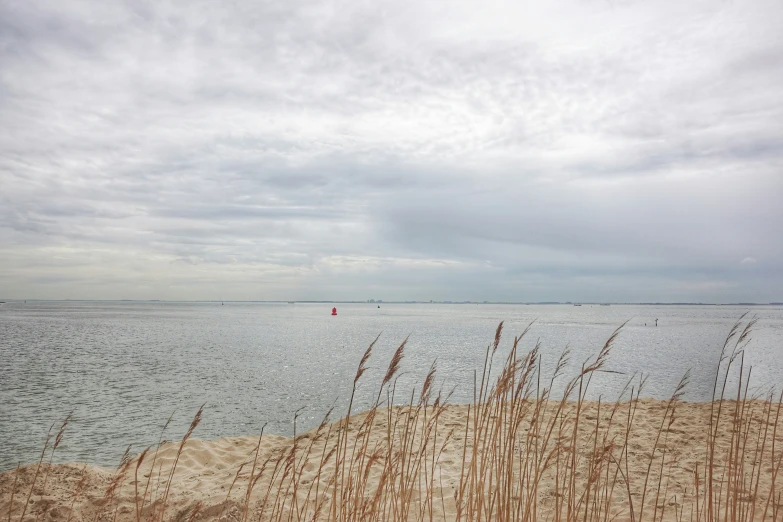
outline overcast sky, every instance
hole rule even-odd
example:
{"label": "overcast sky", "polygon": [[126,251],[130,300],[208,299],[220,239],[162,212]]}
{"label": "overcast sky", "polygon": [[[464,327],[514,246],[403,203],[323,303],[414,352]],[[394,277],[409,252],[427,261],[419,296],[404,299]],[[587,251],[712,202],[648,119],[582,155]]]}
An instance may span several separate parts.
{"label": "overcast sky", "polygon": [[400,0],[334,1],[144,1],[0,0],[0,298],[145,299],[289,299],[669,301],[783,301],[783,3],[779,0],[699,0],[471,1]]}

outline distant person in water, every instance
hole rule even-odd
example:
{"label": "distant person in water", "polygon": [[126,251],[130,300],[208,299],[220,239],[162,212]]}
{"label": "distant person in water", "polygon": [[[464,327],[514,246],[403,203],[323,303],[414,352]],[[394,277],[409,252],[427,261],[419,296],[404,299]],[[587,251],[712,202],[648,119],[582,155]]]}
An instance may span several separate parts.
{"label": "distant person in water", "polygon": [[658,324],[658,320],[656,317],[655,321],[655,325],[657,328]]}

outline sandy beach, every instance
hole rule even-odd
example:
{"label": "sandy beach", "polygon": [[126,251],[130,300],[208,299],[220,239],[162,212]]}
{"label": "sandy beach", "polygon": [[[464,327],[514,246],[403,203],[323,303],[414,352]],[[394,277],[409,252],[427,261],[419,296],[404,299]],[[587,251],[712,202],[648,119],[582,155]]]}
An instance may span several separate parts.
{"label": "sandy beach", "polygon": [[[705,519],[707,512],[696,497],[704,497],[710,419],[718,410],[709,403],[676,403],[672,420],[670,403],[653,399],[616,404],[582,403],[576,440],[572,440],[576,403],[566,403],[546,449],[547,466],[528,466],[546,433],[533,425],[534,410],[529,408],[513,438],[502,436],[492,449],[477,446],[490,432],[474,434],[475,411],[464,405],[383,408],[351,417],[346,437],[340,439],[342,420],[291,438],[263,435],[203,441],[192,438],[183,445],[172,441],[146,453],[139,466],[139,455],[130,458],[120,471],[74,463],[39,467],[32,465],[0,475],[0,515],[18,521],[31,493],[24,520],[137,520],[157,520],[290,520],[365,519],[385,519],[434,520],[473,519],[492,502],[478,501],[480,491],[507,490],[509,483],[521,484],[513,493],[535,520],[596,518],[676,521]],[[740,402],[745,423],[735,423],[735,402],[724,401],[715,433],[713,496],[723,498],[721,519],[730,505],[730,520],[772,520],[781,513],[781,483],[775,481],[783,452],[783,432],[776,404],[759,401]],[[426,445],[415,446],[406,468],[411,487],[401,483],[406,473],[394,473],[396,455],[406,452],[402,446],[392,450],[392,459],[383,454],[390,437],[411,442],[399,428],[417,415],[407,426],[427,440]],[[364,499],[376,499],[387,507],[363,518],[361,510],[341,512],[331,500],[342,476],[342,497],[371,511]],[[508,440],[516,464],[508,472],[512,481],[498,485],[485,482],[499,477],[490,469]],[[334,468],[339,455],[350,455],[360,474]],[[543,419],[557,411],[557,402],[548,402],[537,414]],[[510,514],[492,512],[491,519],[508,519]],[[542,469],[536,481],[525,470]],[[182,447],[170,485],[167,479]],[[645,511],[640,514],[646,477]],[[437,436],[426,433],[435,421]],[[389,478],[402,484],[388,489]],[[487,411],[487,419],[497,417],[497,411]],[[473,458],[482,462],[470,471]],[[8,514],[13,489],[13,513]],[[395,490],[403,499],[391,499]],[[495,455],[490,459],[481,459],[489,452]],[[471,483],[471,472],[479,478]]]}

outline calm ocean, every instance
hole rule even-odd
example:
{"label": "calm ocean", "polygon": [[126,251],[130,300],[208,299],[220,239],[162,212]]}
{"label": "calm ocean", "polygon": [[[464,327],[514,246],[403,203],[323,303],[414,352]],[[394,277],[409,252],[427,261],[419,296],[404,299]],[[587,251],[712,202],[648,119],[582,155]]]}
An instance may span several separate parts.
{"label": "calm ocean", "polygon": [[[450,402],[468,402],[473,396],[473,370],[481,371],[484,354],[499,321],[505,321],[505,337],[497,358],[504,357],[515,335],[536,320],[522,344],[526,352],[540,339],[544,377],[567,346],[572,360],[565,376],[571,377],[584,360],[597,352],[616,327],[628,321],[617,341],[608,368],[621,373],[603,374],[593,380],[590,396],[612,400],[635,371],[650,375],[643,396],[667,398],[686,369],[693,370],[686,400],[709,400],[723,338],[748,307],[720,306],[411,305],[375,304],[338,305],[338,316],[330,316],[331,305],[305,304],[124,302],[13,302],[0,305],[0,471],[37,460],[48,426],[73,410],[73,419],[56,459],[115,466],[129,443],[135,453],[157,441],[162,424],[174,413],[166,439],[181,437],[199,406],[205,402],[204,419],[194,436],[204,439],[257,433],[266,422],[266,433],[291,435],[294,412],[302,408],[297,425],[300,431],[314,427],[333,404],[337,413],[344,411],[356,366],[369,343],[381,333],[369,370],[359,387],[356,411],[365,408],[377,393],[377,386],[394,349],[410,334],[398,389],[398,397],[409,396],[414,384],[420,383],[433,360],[437,360],[438,381],[446,391],[455,390]],[[746,367],[752,366],[752,389],[760,393],[783,383],[783,307],[750,307],[759,320],[744,359]]]}

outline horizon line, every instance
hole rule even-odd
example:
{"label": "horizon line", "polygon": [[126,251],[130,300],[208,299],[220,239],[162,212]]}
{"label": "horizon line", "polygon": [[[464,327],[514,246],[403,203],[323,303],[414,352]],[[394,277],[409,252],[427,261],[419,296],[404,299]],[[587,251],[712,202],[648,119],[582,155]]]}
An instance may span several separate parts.
{"label": "horizon line", "polygon": [[492,301],[484,300],[480,301],[462,300],[396,300],[392,301],[376,300],[293,300],[277,299],[273,300],[201,299],[84,299],[42,299],[38,298],[18,299],[12,299],[2,298],[0,303],[37,302],[156,302],[179,303],[254,303],[313,304],[463,304],[524,305],[680,305],[703,306],[779,306],[783,305],[783,301],[759,302],[709,302],[687,301],[640,301],[636,302],[592,301]]}

